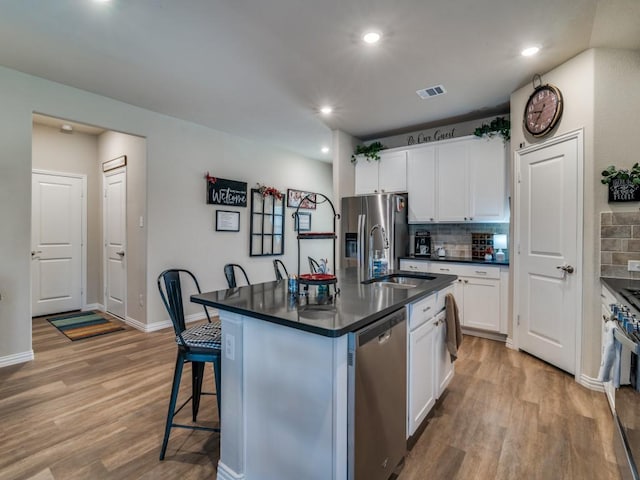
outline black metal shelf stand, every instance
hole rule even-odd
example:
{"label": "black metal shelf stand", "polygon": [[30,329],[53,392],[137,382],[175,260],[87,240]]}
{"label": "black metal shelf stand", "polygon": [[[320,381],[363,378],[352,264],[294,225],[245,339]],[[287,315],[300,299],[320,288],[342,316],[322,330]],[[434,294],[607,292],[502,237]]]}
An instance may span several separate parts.
{"label": "black metal shelf stand", "polygon": [[[300,206],[308,202],[318,205],[327,204],[331,209],[333,215],[332,222],[333,227],[331,232],[297,232],[298,252],[297,272],[299,288],[304,288],[304,293],[308,295],[309,285],[319,286],[324,285],[328,286],[333,284],[333,294],[338,295],[340,291],[337,286],[336,267],[336,222],[340,217],[329,198],[322,194],[317,193],[315,194],[307,194],[302,200],[292,215],[295,225],[299,225],[299,214]],[[301,274],[300,270],[301,264],[301,241],[306,240],[317,240],[320,239],[328,239],[332,240],[332,266],[334,274],[330,277],[317,279],[301,278]]]}

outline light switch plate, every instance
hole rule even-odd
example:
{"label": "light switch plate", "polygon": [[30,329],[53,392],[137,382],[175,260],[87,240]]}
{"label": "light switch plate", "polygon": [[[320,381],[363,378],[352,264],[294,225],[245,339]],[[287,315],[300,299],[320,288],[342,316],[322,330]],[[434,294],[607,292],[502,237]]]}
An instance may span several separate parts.
{"label": "light switch plate", "polygon": [[628,263],[628,271],[633,271],[640,272],[640,260],[629,260]]}

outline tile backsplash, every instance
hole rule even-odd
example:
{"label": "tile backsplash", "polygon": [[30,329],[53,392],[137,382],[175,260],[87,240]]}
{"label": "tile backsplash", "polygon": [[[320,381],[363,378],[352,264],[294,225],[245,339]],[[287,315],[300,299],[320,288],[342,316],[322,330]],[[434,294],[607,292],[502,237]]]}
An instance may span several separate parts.
{"label": "tile backsplash", "polygon": [[628,272],[627,267],[628,260],[640,260],[640,212],[601,212],[600,248],[601,254],[601,276],[606,277],[640,279],[640,272]]}
{"label": "tile backsplash", "polygon": [[[415,232],[419,230],[425,230],[431,232],[432,246],[434,249],[438,246],[444,246],[447,256],[463,257],[472,258],[472,233],[505,234],[509,234],[509,223],[468,223],[460,224],[448,223],[446,224],[409,224],[410,242],[410,250],[413,254]],[[507,255],[508,257],[508,251],[504,250]]]}

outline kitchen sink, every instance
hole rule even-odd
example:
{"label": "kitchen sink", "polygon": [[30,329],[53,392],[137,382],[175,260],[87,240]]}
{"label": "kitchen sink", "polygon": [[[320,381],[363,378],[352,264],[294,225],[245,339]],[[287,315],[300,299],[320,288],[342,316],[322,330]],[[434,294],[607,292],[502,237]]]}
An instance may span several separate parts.
{"label": "kitchen sink", "polygon": [[425,274],[416,274],[395,273],[387,275],[384,275],[366,280],[361,283],[366,284],[370,284],[374,283],[381,287],[394,288],[409,289],[414,288],[421,284],[423,281],[427,281],[435,279],[435,277]]}

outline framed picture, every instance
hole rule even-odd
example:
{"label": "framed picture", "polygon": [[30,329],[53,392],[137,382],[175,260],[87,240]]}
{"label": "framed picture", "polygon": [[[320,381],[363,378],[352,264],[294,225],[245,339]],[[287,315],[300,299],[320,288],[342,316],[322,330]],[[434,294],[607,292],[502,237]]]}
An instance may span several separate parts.
{"label": "framed picture", "polygon": [[240,232],[240,212],[220,210],[216,210],[216,220],[215,225],[216,231],[223,231]]}
{"label": "framed picture", "polygon": [[127,158],[125,154],[121,156],[116,158],[108,161],[103,162],[102,166],[103,172],[107,172],[114,169],[126,166],[127,162]]}
{"label": "framed picture", "polygon": [[305,212],[298,212],[296,216],[294,213],[295,223],[295,231],[311,231],[311,213]]}
{"label": "framed picture", "polygon": [[[290,189],[287,189],[287,207],[295,208],[299,207],[302,209],[316,209],[316,194],[312,192],[308,192]],[[308,198],[304,198],[308,195]]]}

